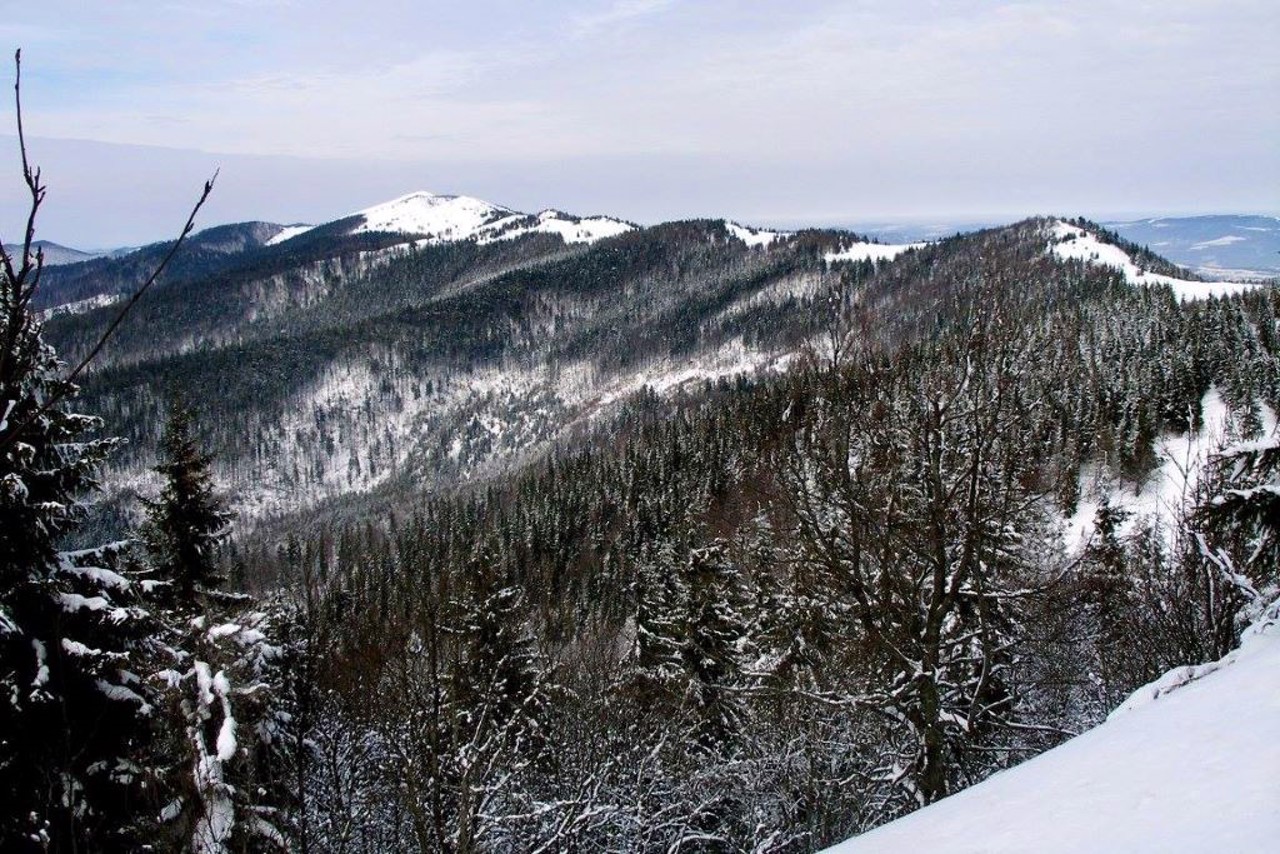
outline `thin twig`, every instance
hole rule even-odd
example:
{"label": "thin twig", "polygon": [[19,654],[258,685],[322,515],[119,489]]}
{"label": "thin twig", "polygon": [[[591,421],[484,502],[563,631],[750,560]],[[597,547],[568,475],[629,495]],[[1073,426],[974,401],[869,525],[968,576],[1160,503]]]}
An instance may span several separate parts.
{"label": "thin twig", "polygon": [[[181,233],[168,252],[154,271],[135,292],[103,333],[93,348],[66,377],[64,383],[71,384],[100,352],[110,337],[138,301],[161,275],[175,255],[185,239],[193,229],[195,217],[207,199],[211,192],[220,170],[215,170],[214,174],[205,184],[201,195],[191,211]],[[54,395],[50,402],[56,402],[58,395]]]}
{"label": "thin twig", "polygon": [[[70,393],[75,381],[100,353],[107,342],[139,300],[161,276],[193,229],[196,216],[208,198],[219,173],[216,169],[213,176],[206,182],[179,235],[153,272],[134,292],[88,353],[62,381],[45,402],[16,426],[0,442],[0,453],[7,451],[30,426],[50,411]],[[13,302],[7,309],[11,316],[8,333],[12,336],[17,332],[17,321],[26,311],[43,265],[43,253],[37,252],[35,267],[35,278],[29,287],[22,287],[32,270],[30,249],[33,242],[35,217],[44,195],[44,188],[40,186],[40,171],[31,169],[26,150],[21,111],[20,90],[20,50],[14,55],[17,68],[15,87],[18,132],[24,176],[32,198],[23,249],[23,261],[15,272],[9,254],[0,250],[0,257],[8,283],[14,287]]]}

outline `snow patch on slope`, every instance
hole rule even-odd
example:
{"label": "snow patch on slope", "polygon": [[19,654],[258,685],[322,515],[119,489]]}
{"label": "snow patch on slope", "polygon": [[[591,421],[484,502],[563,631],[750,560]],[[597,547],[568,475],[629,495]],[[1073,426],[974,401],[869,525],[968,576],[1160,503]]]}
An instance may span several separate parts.
{"label": "snow patch on slope", "polygon": [[1203,241],[1192,245],[1191,249],[1200,249],[1213,247],[1228,246],[1236,243],[1245,242],[1247,238],[1236,235],[1226,235],[1219,238]]}
{"label": "snow patch on slope", "polygon": [[628,377],[622,377],[607,385],[596,403],[600,408],[622,401],[647,387],[658,395],[668,395],[676,392],[686,385],[750,375],[766,371],[783,371],[793,358],[795,354],[772,354],[750,348],[739,338],[726,343],[717,350],[700,357],[683,361],[665,361],[644,367]]}
{"label": "snow patch on slope", "polygon": [[1139,692],[1103,724],[1039,756],[917,812],[828,850],[837,854],[915,854],[919,851],[1053,854],[1083,851],[1272,852],[1280,835],[1280,802],[1276,781],[1280,779],[1280,603],[1273,603],[1246,633],[1240,648],[1214,664],[1202,666],[1197,679],[1165,678]]}
{"label": "snow patch on slope", "polygon": [[1258,286],[1251,283],[1223,281],[1197,282],[1142,270],[1123,249],[1100,240],[1083,228],[1057,220],[1050,228],[1050,251],[1059,258],[1079,260],[1086,263],[1106,265],[1121,271],[1129,283],[1136,285],[1165,285],[1171,288],[1178,299],[1184,301],[1237,294]]}
{"label": "snow patch on slope", "polygon": [[[1227,436],[1230,412],[1217,389],[1211,388],[1201,400],[1202,426],[1199,431],[1185,434],[1166,434],[1157,440],[1155,450],[1159,465],[1137,491],[1115,482],[1099,463],[1088,463],[1081,471],[1081,496],[1075,513],[1064,522],[1064,536],[1068,554],[1077,555],[1085,548],[1093,534],[1097,511],[1104,496],[1112,508],[1131,514],[1119,528],[1120,535],[1128,535],[1141,521],[1155,519],[1165,539],[1165,545],[1172,548],[1178,521],[1186,505],[1193,497],[1203,466]],[[1264,433],[1269,434],[1276,429],[1277,417],[1267,406],[1260,404]]]}
{"label": "snow patch on slope", "polygon": [[725,228],[731,236],[743,242],[749,247],[767,248],[776,241],[790,237],[792,233],[758,229],[741,225],[730,221],[725,221]]}
{"label": "snow patch on slope", "polygon": [[40,314],[40,319],[45,320],[62,315],[74,315],[84,313],[99,308],[111,305],[121,300],[122,296],[118,294],[99,294],[83,299],[66,303],[43,310]]}
{"label": "snow patch on slope", "polygon": [[509,234],[503,234],[501,239],[518,236],[525,233],[538,232],[558,235],[567,243],[593,243],[601,239],[620,235],[635,229],[635,225],[611,218],[602,216],[579,218],[554,210],[546,210],[537,215],[537,223],[523,230],[515,229]]}
{"label": "snow patch on slope", "polygon": [[876,262],[892,260],[907,251],[921,248],[927,245],[926,243],[896,244],[883,244],[864,242],[856,242],[843,247],[837,251],[825,253],[823,257],[828,264],[839,262],[857,262],[870,260]]}
{"label": "snow patch on slope", "polygon": [[312,230],[315,226],[301,224],[284,227],[280,232],[265,242],[264,246],[272,246],[277,245],[304,233]]}

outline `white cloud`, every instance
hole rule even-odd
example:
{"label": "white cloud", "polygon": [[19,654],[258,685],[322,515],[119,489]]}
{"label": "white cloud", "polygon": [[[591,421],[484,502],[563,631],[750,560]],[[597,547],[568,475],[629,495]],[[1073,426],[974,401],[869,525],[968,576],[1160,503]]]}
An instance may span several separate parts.
{"label": "white cloud", "polygon": [[617,0],[603,10],[574,16],[571,23],[571,31],[575,37],[584,38],[608,29],[620,26],[633,20],[657,14],[666,10],[674,4],[675,0]]}

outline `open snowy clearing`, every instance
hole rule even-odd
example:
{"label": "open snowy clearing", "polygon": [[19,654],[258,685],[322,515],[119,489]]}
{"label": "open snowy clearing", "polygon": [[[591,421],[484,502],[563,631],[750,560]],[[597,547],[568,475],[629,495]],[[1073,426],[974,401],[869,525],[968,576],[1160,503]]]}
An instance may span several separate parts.
{"label": "open snowy clearing", "polygon": [[767,230],[744,226],[731,221],[725,221],[725,227],[731,236],[743,242],[749,247],[767,247],[776,241],[790,237],[792,233]]}
{"label": "open snowy clearing", "polygon": [[[1119,482],[1098,463],[1087,463],[1081,470],[1081,496],[1075,513],[1063,521],[1065,545],[1069,555],[1077,555],[1088,545],[1093,534],[1098,509],[1104,496],[1112,508],[1128,514],[1128,518],[1120,525],[1118,533],[1125,537],[1141,523],[1156,520],[1164,536],[1166,545],[1172,549],[1179,519],[1192,502],[1202,469],[1211,456],[1227,441],[1231,414],[1218,389],[1210,388],[1201,401],[1202,425],[1200,430],[1185,434],[1167,433],[1156,441],[1155,454],[1159,464],[1138,490]],[[1259,401],[1263,435],[1270,435],[1277,430],[1277,414]]]}
{"label": "open snowy clearing", "polygon": [[857,242],[842,248],[838,251],[823,254],[824,260],[829,264],[836,262],[854,262],[868,260],[879,262],[892,260],[907,251],[924,247],[927,243],[897,244],[883,244],[864,242]]}
{"label": "open snowy clearing", "polygon": [[1273,852],[1280,848],[1280,603],[1273,603],[1265,616],[1246,632],[1242,647],[1213,665],[1179,669],[1137,692],[1103,724],[1050,751],[931,806],[827,850],[837,854],[943,852],[1040,852],[1232,852],[1238,854]]}

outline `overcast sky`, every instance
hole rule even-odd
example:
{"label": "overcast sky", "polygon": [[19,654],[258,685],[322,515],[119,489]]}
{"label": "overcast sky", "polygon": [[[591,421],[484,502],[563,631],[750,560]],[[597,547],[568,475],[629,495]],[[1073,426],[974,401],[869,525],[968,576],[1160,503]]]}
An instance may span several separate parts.
{"label": "overcast sky", "polygon": [[[0,46],[22,47],[26,129],[50,189],[41,236],[89,249],[163,238],[179,223],[203,180],[219,165],[223,172],[201,226],[236,220],[321,221],[418,189],[474,195],[525,210],[557,207],[580,213],[606,212],[643,222],[695,215],[726,216],[757,224],[846,223],[908,219],[1001,219],[1042,212],[1101,217],[1141,213],[1280,212],[1280,4],[1273,0],[1078,0],[1074,2],[649,0],[418,0],[172,0],[165,2],[27,0],[3,5]],[[5,239],[14,237],[22,197],[12,136],[0,140],[0,202]],[[12,129],[11,105],[0,131]]]}

